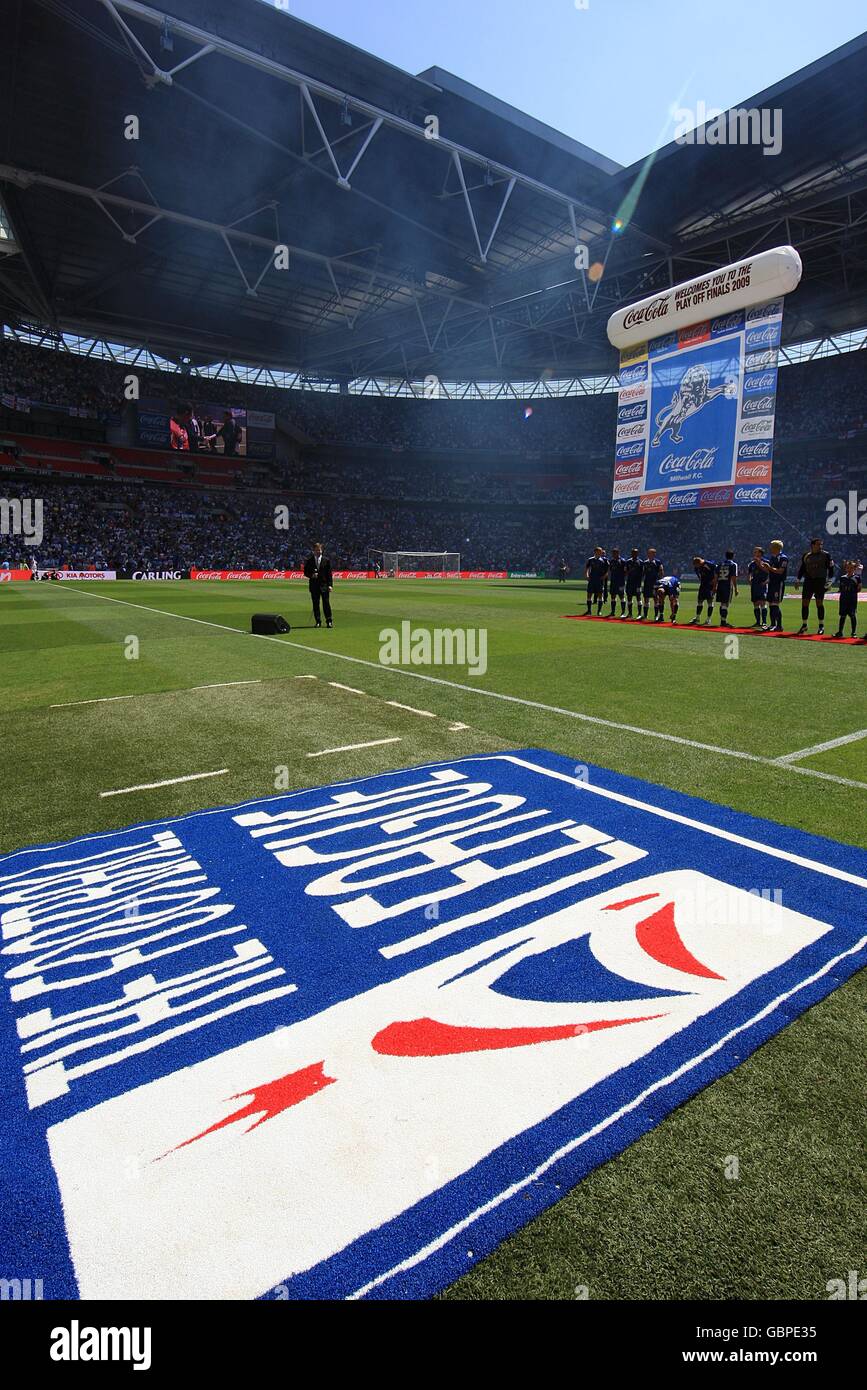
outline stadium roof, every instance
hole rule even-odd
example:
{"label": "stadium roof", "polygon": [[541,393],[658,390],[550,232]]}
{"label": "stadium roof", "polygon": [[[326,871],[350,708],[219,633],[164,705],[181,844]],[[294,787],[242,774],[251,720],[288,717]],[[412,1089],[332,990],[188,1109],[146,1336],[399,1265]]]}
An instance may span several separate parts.
{"label": "stadium roof", "polygon": [[[0,74],[6,133],[0,138],[0,316],[147,346],[172,358],[260,363],[334,377],[395,376],[523,380],[607,372],[614,365],[604,326],[613,307],[786,240],[801,251],[805,276],[786,313],[789,342],[836,332],[867,323],[867,35],[741,105],[782,111],[782,150],[673,143],[629,170],[436,67],[414,77],[259,0],[169,0],[170,13],[133,0],[7,0]],[[604,273],[594,278],[574,266],[578,241]]]}

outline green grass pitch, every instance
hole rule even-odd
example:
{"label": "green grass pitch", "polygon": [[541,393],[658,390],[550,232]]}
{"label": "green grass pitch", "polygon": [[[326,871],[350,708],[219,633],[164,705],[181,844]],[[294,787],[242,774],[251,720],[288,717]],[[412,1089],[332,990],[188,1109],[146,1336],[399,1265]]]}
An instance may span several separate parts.
{"label": "green grass pitch", "polygon": [[[867,846],[867,736],[783,764],[776,759],[867,729],[867,649],[742,636],[734,653],[724,633],[683,632],[632,623],[578,623],[562,616],[583,610],[583,585],[546,582],[399,582],[337,584],[333,631],[313,629],[305,586],[298,583],[11,584],[0,586],[0,726],[4,754],[0,851],[463,754],[535,745],[854,845]],[[717,1081],[509,1240],[441,1296],[460,1299],[575,1298],[585,1286],[593,1299],[825,1299],[827,1280],[864,1268],[861,1106],[865,1036],[863,974],[786,1028],[733,1073]],[[487,671],[475,676],[460,666],[396,667],[380,665],[381,632],[405,620],[420,628],[482,628],[487,634]],[[253,611],[282,611],[293,628],[284,638],[263,641],[248,634]],[[135,791],[125,789],[204,772],[219,776]],[[729,617],[737,625],[752,622],[752,607],[741,597]],[[784,604],[787,627],[799,622],[799,605]],[[725,1161],[738,1157],[740,1178],[726,1178]],[[681,604],[682,621],[694,612],[688,589]],[[834,632],[838,605],[830,603],[826,631]]]}

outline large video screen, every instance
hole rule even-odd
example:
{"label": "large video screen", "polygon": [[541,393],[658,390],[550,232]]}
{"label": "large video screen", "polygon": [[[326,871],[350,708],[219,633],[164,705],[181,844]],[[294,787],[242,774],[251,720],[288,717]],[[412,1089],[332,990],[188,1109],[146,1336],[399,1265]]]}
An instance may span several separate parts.
{"label": "large video screen", "polygon": [[138,443],[143,446],[170,449],[185,453],[264,458],[273,456],[274,414],[258,411],[247,411],[246,406],[212,402],[192,405],[187,401],[173,402],[163,399],[150,398],[140,400],[138,408]]}

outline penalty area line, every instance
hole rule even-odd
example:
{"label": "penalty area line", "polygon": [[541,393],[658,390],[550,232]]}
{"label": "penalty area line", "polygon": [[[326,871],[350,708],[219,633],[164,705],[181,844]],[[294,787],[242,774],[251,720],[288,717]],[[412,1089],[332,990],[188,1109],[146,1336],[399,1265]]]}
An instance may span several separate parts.
{"label": "penalty area line", "polygon": [[162,780],[146,784],[141,784],[121,789],[105,791],[99,793],[100,798],[104,798],[124,794],[163,787],[165,786],[224,775],[228,773],[229,769],[219,770],[181,776]]}
{"label": "penalty area line", "polygon": [[787,754],[781,756],[773,761],[782,764],[790,763],[863,739],[867,736],[867,729],[862,729],[853,733],[835,738],[822,743]]}
{"label": "penalty area line", "polygon": [[315,758],[327,755],[376,747],[388,744],[394,744],[402,741],[402,737],[391,737],[332,748],[306,754],[306,758]]}
{"label": "penalty area line", "polygon": [[692,740],[681,736],[631,725],[501,692],[457,682],[394,666],[384,666],[378,662],[265,634],[250,634],[244,630],[207,620],[118,599],[87,589],[68,589],[64,587],[61,592],[94,598],[151,613],[161,617],[169,617],[206,626],[247,638],[251,636],[320,657],[335,659],[468,693],[572,719],[589,724],[671,743],[697,750],[750,762],[777,770],[803,775],[867,791],[867,783],[768,757]]}

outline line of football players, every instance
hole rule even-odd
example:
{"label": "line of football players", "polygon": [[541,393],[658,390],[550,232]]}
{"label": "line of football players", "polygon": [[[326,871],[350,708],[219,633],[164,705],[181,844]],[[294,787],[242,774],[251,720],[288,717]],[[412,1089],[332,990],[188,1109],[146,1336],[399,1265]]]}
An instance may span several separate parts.
{"label": "line of football players", "polygon": [[[595,608],[599,617],[605,604],[610,601],[609,619],[648,621],[652,604],[654,622],[662,623],[668,602],[669,622],[676,623],[680,605],[681,577],[667,574],[653,547],[643,559],[636,547],[626,558],[614,547],[610,557],[598,545],[584,566],[587,583],[586,617]],[[753,630],[771,633],[783,632],[782,602],[789,575],[789,559],[780,540],[773,540],[766,555],[762,546],[756,546],[746,570],[754,616]],[[698,581],[696,612],[687,625],[717,625],[722,628],[733,628],[728,618],[731,601],[738,596],[740,572],[733,550],[727,550],[724,559],[716,563],[698,555],[692,561]],[[814,538],[801,558],[794,587],[801,589],[802,624],[797,635],[808,633],[810,602],[815,599],[819,637],[825,634],[825,596],[836,569],[820,538]],[[842,637],[847,619],[854,638],[857,626],[858,595],[862,584],[862,563],[848,558],[839,577],[839,622],[834,637]],[[567,572],[565,561],[560,565],[559,578],[564,581]],[[714,606],[719,605],[719,624],[714,624]]]}

